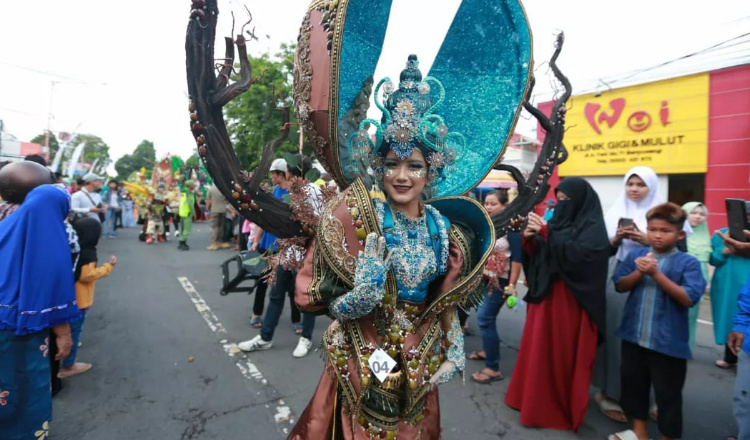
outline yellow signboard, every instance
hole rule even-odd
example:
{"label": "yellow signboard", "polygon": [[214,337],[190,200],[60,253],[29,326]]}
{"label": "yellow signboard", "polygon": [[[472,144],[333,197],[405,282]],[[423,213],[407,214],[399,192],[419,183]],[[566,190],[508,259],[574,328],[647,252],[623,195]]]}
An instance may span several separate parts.
{"label": "yellow signboard", "polygon": [[707,167],[709,92],[709,74],[700,74],[619,89],[605,91],[598,96],[591,94],[572,97],[568,106],[564,142],[569,154],[567,161],[559,166],[559,175],[564,176],[587,176],[624,175],[632,166],[643,165],[648,166],[661,174],[692,173],[706,173]]}

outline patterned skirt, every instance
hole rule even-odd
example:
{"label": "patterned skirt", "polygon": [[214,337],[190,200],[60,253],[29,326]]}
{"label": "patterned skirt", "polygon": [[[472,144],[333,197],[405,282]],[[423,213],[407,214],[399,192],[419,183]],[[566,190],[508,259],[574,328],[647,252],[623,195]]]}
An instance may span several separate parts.
{"label": "patterned skirt", "polygon": [[52,414],[52,402],[50,386],[49,331],[45,330],[30,335],[16,336],[13,331],[0,331],[0,403],[0,440],[46,440],[49,436],[49,424]]}

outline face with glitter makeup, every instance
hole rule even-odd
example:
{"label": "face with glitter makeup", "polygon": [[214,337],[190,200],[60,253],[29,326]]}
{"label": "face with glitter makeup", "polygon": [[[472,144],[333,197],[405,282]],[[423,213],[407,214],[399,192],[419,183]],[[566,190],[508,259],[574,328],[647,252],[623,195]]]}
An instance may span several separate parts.
{"label": "face with glitter makeup", "polygon": [[419,206],[420,196],[427,183],[428,166],[422,153],[419,149],[415,148],[411,156],[405,159],[400,159],[393,151],[389,151],[384,163],[384,189],[392,206],[412,217],[417,217],[419,213]]}

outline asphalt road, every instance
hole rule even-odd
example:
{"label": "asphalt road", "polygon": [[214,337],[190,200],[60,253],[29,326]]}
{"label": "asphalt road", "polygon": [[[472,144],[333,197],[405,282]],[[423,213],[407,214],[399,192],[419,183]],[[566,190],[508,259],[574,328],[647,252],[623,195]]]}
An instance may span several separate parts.
{"label": "asphalt road", "polygon": [[[99,246],[99,259],[117,254],[118,264],[111,276],[98,282],[95,304],[88,313],[78,360],[94,364],[90,372],[66,380],[64,389],[55,399],[51,439],[69,440],[172,439],[189,440],[220,439],[283,439],[310,399],[323,368],[320,352],[312,352],[303,360],[290,356],[297,342],[289,317],[288,302],[276,333],[272,350],[244,355],[234,345],[259,333],[248,324],[253,298],[240,292],[220,297],[221,277],[218,264],[234,255],[229,251],[208,252],[208,224],[195,224],[191,252],[177,252],[176,241],[148,246],[138,240],[135,229],[120,231],[118,238],[105,240]],[[484,386],[458,379],[440,389],[443,438],[449,440],[519,439],[524,440],[602,439],[623,427],[603,417],[593,402],[579,434],[526,428],[519,424],[517,414],[502,403],[523,329],[524,312],[502,310],[498,322],[503,342],[501,368],[507,380]],[[695,359],[689,363],[684,399],[685,439],[706,440],[724,439],[736,430],[732,415],[732,391],[735,372],[717,369],[713,363],[722,353],[714,344],[711,325],[699,324]],[[466,352],[482,348],[474,318],[470,326],[475,335],[466,338]],[[322,317],[317,320],[314,336],[316,348],[329,319]],[[467,361],[467,374],[483,367],[481,362]],[[710,306],[704,301],[701,318],[710,322]],[[658,438],[654,424],[652,437]]]}

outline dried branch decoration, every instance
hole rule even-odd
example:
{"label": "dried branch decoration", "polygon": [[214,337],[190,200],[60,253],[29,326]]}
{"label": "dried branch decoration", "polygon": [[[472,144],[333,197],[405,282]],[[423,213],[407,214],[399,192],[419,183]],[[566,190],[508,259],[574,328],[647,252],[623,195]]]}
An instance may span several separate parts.
{"label": "dried branch decoration", "polygon": [[567,158],[567,152],[563,144],[566,104],[571,95],[572,88],[570,82],[560,70],[556,63],[562,49],[565,35],[561,32],[555,39],[555,50],[549,63],[556,79],[560,82],[564,91],[554,105],[549,118],[541,111],[529,102],[533,88],[535,79],[533,78],[523,104],[525,109],[537,119],[546,133],[536,163],[527,180],[516,167],[506,164],[498,164],[493,168],[509,172],[518,185],[518,196],[509,204],[507,208],[493,217],[493,221],[497,237],[501,237],[512,231],[520,230],[526,219],[527,214],[539,203],[543,200],[549,190],[548,181],[557,165],[564,162]]}
{"label": "dried branch decoration", "polygon": [[[251,174],[241,169],[227,130],[222,110],[224,105],[246,91],[261,78],[253,78],[246,45],[248,41],[243,34],[247,33],[249,40],[255,39],[253,33],[244,29],[253,21],[248,11],[249,18],[235,38],[225,38],[225,53],[219,65],[215,64],[214,46],[218,13],[217,0],[193,0],[186,35],[187,74],[189,97],[190,127],[196,141],[199,154],[218,188],[241,215],[270,233],[282,238],[300,236],[305,236],[301,222],[291,220],[292,213],[289,206],[260,188],[261,180],[268,174],[275,150],[286,140],[289,134],[290,108],[286,106],[281,108],[284,123],[277,138],[269,142],[264,146],[259,167]],[[229,83],[235,60],[235,46],[240,65],[239,78],[235,83]]]}

